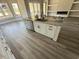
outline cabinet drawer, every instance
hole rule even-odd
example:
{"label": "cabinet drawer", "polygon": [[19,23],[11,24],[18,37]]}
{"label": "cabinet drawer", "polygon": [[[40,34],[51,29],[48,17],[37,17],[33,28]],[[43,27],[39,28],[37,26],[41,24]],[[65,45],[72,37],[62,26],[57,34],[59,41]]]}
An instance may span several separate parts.
{"label": "cabinet drawer", "polygon": [[53,25],[51,25],[47,24],[46,33],[47,31],[46,35],[47,33],[47,36],[53,38],[54,36],[54,30]]}
{"label": "cabinet drawer", "polygon": [[49,25],[48,28],[49,31],[53,30],[53,26],[51,25]]}

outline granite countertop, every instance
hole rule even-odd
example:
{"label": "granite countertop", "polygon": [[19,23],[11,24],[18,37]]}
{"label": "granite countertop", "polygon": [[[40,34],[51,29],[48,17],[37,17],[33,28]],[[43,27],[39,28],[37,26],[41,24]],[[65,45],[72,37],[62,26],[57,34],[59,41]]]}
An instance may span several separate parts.
{"label": "granite countertop", "polygon": [[55,21],[37,21],[35,22],[40,22],[52,25],[58,26],[62,26],[63,22]]}
{"label": "granite countertop", "polygon": [[6,24],[11,22],[20,21],[24,18],[20,17],[15,17],[17,18],[11,17],[13,18],[7,18],[0,20],[0,25]]}

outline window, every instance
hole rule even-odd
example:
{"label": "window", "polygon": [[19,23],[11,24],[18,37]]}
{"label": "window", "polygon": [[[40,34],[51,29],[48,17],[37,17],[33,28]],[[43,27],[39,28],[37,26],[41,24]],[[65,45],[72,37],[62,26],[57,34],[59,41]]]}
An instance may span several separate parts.
{"label": "window", "polygon": [[33,3],[29,3],[30,11],[32,20],[33,18],[34,20],[34,10]]}
{"label": "window", "polygon": [[3,18],[8,16],[11,17],[12,15],[12,14],[7,4],[8,3],[0,3],[0,17],[4,16],[3,17]]}
{"label": "window", "polygon": [[1,3],[0,6],[0,17],[4,16],[1,8]]}
{"label": "window", "polygon": [[0,7],[0,17],[4,16]]}
{"label": "window", "polygon": [[[10,10],[10,8],[9,8],[7,3],[0,3],[0,17],[4,16],[3,17],[3,18],[8,17],[6,16],[11,17],[13,16]],[[16,17],[17,15],[20,16],[21,15],[18,7],[17,3],[12,3],[13,9],[14,10]]]}
{"label": "window", "polygon": [[43,3],[43,14],[46,15],[46,3]]}
{"label": "window", "polygon": [[1,3],[0,5],[3,12],[5,16],[11,16],[12,15],[10,10],[7,4],[8,3]]}
{"label": "window", "polygon": [[41,10],[40,5],[40,3],[37,4],[38,8],[37,6],[38,11],[37,9],[38,12],[39,18],[41,14],[40,8]]}
{"label": "window", "polygon": [[22,15],[20,13],[20,12],[19,8],[17,4],[18,3],[12,3],[13,8],[16,16]]}
{"label": "window", "polygon": [[30,1],[29,5],[31,14],[32,19],[34,19],[36,15],[38,15],[40,19],[40,13],[41,15],[40,8],[40,3],[31,3]]}
{"label": "window", "polygon": [[38,7],[37,3],[34,3],[34,10],[36,16],[38,13]]}

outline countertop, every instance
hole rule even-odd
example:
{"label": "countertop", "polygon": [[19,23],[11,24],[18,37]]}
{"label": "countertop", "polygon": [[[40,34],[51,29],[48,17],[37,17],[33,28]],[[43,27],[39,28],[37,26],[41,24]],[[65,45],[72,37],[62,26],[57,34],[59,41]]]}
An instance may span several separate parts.
{"label": "countertop", "polygon": [[62,26],[63,22],[55,21],[33,21],[35,22],[39,22],[48,24],[58,26]]}
{"label": "countertop", "polygon": [[12,22],[24,20],[23,19],[22,17],[15,17],[17,18],[11,17],[13,18],[7,18],[0,20],[0,25],[6,24]]}

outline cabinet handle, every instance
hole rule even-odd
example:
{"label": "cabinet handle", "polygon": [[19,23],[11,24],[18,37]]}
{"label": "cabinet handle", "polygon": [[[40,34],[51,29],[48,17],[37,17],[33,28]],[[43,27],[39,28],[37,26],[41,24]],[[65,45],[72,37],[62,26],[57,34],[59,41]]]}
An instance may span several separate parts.
{"label": "cabinet handle", "polygon": [[48,29],[51,30],[53,29]]}
{"label": "cabinet handle", "polygon": [[6,46],[5,48],[6,52],[8,49]]}
{"label": "cabinet handle", "polygon": [[53,26],[48,26],[51,27]]}
{"label": "cabinet handle", "polygon": [[40,28],[39,24],[37,27]]}

